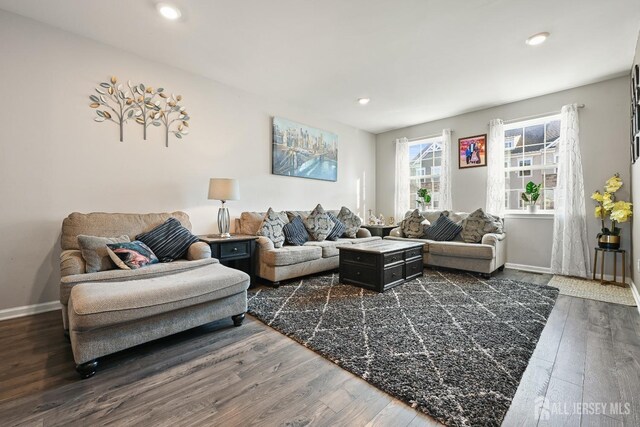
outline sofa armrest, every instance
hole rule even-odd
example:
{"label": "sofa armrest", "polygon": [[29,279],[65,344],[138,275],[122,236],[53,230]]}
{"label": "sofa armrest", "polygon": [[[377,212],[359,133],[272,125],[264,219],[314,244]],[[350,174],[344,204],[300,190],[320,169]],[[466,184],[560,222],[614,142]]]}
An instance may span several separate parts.
{"label": "sofa armrest", "polygon": [[499,242],[503,241],[506,237],[506,233],[499,234],[493,233],[489,233],[484,235],[481,241],[482,244],[486,244],[494,246],[496,246],[497,242]]}
{"label": "sofa armrest", "polygon": [[78,274],[82,274],[86,272],[86,264],[81,254],[81,250],[63,250],[60,256],[60,265],[61,277]]}
{"label": "sofa armrest", "polygon": [[362,238],[371,237],[371,233],[368,229],[364,228],[359,228],[356,233],[356,238]]}
{"label": "sofa armrest", "polygon": [[269,238],[262,236],[258,236],[257,240],[256,241],[257,244],[259,249],[263,251],[266,251],[275,249],[275,247],[273,243]]}
{"label": "sofa armrest", "polygon": [[390,231],[389,236],[394,237],[403,237],[401,227],[396,227]]}
{"label": "sofa armrest", "polygon": [[211,252],[211,248],[209,244],[205,242],[196,242],[191,245],[188,249],[187,254],[187,259],[190,261],[211,258],[212,253]]}

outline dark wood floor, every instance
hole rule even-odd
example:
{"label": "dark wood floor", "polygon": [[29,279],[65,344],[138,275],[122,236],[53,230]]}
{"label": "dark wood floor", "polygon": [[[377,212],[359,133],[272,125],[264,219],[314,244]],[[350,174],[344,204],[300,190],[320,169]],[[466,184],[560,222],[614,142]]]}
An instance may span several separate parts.
{"label": "dark wood floor", "polygon": [[[436,425],[434,421],[250,317],[241,328],[233,328],[230,320],[225,320],[103,358],[97,376],[81,382],[75,373],[69,344],[61,334],[61,314],[57,311],[0,322],[0,425],[227,425],[348,426],[369,425],[409,426]],[[640,317],[635,308],[560,295],[503,425],[508,426],[585,425],[640,426]],[[531,282],[546,283],[551,277],[507,270],[500,276]],[[536,417],[536,405],[548,398],[542,417]],[[596,414],[596,403],[607,403],[607,415]],[[621,405],[619,411],[611,411],[610,404]],[[582,401],[586,404],[582,411],[574,411]]]}

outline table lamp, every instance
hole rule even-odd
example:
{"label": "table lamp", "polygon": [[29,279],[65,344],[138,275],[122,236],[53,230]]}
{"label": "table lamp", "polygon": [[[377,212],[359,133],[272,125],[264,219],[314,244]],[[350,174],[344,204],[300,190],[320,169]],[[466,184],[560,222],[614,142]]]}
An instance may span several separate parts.
{"label": "table lamp", "polygon": [[224,178],[210,178],[209,187],[208,200],[219,200],[223,203],[218,212],[217,220],[220,237],[225,238],[230,238],[231,236],[229,232],[230,228],[230,217],[225,202],[229,200],[239,200],[239,184],[237,180]]}

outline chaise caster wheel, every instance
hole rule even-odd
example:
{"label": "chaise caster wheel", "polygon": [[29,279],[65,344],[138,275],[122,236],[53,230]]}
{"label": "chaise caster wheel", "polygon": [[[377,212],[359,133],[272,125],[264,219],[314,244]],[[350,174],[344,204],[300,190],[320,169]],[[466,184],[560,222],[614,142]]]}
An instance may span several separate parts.
{"label": "chaise caster wheel", "polygon": [[95,359],[88,362],[83,363],[76,366],[76,370],[80,375],[82,379],[86,379],[91,377],[95,375],[98,363]]}
{"label": "chaise caster wheel", "polygon": [[243,313],[236,315],[232,316],[232,319],[235,327],[237,327],[241,326],[245,318],[245,313]]}

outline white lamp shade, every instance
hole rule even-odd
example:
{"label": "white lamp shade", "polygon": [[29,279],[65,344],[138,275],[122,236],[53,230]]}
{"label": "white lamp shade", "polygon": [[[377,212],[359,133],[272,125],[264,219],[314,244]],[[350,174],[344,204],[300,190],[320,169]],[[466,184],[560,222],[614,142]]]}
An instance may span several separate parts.
{"label": "white lamp shade", "polygon": [[219,178],[210,178],[209,188],[208,199],[215,200],[220,200],[224,201],[233,200],[239,200],[240,196],[239,188],[239,184],[237,180],[233,179]]}

